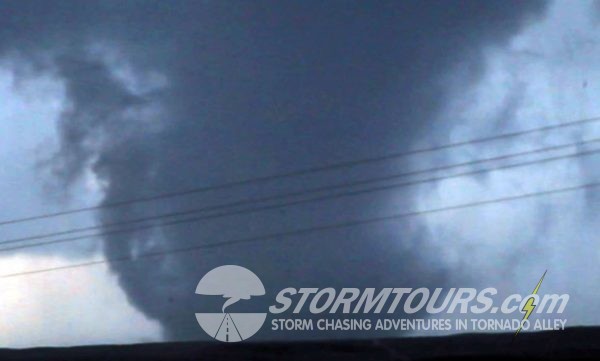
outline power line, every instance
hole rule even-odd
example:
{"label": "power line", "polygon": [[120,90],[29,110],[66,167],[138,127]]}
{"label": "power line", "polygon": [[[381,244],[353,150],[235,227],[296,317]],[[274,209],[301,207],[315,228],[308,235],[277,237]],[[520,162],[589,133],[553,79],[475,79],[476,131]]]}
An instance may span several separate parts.
{"label": "power line", "polygon": [[246,185],[280,179],[288,178],[337,169],[353,167],[359,165],[370,163],[405,157],[463,146],[476,144],[519,136],[590,123],[600,121],[600,117],[594,117],[556,124],[537,128],[462,141],[404,152],[398,152],[372,157],[336,163],[327,165],[308,168],[274,175],[270,175],[236,181],[213,185],[205,186],[174,192],[160,193],[152,196],[136,198],[93,206],[74,209],[63,211],[1,221],[0,226],[37,220],[108,208],[119,207],[139,203],[171,198]]}
{"label": "power line", "polygon": [[[462,176],[480,174],[492,171],[519,167],[570,158],[599,153],[600,149],[592,151],[581,152],[538,160],[512,164],[491,169],[484,169],[460,173],[449,176],[431,178],[371,188],[348,192],[309,198],[281,204],[270,205],[227,212],[218,213],[209,215],[165,222],[159,224],[164,227],[184,224],[234,215],[275,209],[319,201],[352,196],[419,184],[462,177]],[[50,245],[110,235],[128,233],[154,228],[154,224],[126,229],[121,229],[93,234],[53,240],[4,248],[0,248],[0,252],[4,252]]]}
{"label": "power line", "polygon": [[252,237],[235,239],[216,243],[177,248],[145,253],[134,256],[124,256],[56,267],[46,268],[9,274],[3,274],[0,278],[10,278],[70,269],[80,268],[112,262],[127,262],[147,258],[152,258],[172,254],[188,252],[204,249],[215,248],[240,244],[279,239],[294,236],[376,223],[395,220],[408,217],[419,216],[436,213],[470,208],[493,204],[564,193],[580,190],[594,188],[600,186],[600,182],[595,182],[574,186],[524,194],[456,205],[433,209],[403,213],[373,218],[360,219],[339,223],[270,234]]}
{"label": "power line", "polygon": [[[599,142],[600,138],[594,138],[592,139],[571,143],[540,148],[493,157],[458,163],[386,176],[351,182],[346,182],[314,188],[263,197],[253,198],[230,203],[220,204],[205,207],[166,213],[123,221],[107,223],[102,225],[98,225],[78,228],[62,231],[0,241],[0,245],[16,243],[27,241],[71,234],[82,232],[128,225],[166,218],[177,217],[231,208],[246,205],[306,195],[313,193],[335,190],[339,188],[352,187],[396,179],[411,176],[430,173],[483,163],[508,159],[528,155],[558,150],[573,147],[578,147]],[[440,180],[436,178],[433,180]]]}

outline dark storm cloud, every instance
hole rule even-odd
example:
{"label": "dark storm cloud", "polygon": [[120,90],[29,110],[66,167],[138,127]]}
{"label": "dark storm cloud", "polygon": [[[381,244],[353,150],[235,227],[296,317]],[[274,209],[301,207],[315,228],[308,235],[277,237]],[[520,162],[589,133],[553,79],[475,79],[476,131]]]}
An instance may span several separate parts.
{"label": "dark storm cloud", "polygon": [[[106,185],[105,203],[140,197],[160,191],[182,189],[293,170],[308,166],[409,149],[413,139],[433,126],[443,129],[444,123],[433,123],[445,97],[444,76],[456,66],[464,67],[465,82],[475,80],[482,70],[481,49],[505,41],[533,16],[541,14],[544,4],[518,1],[428,2],[258,2],[103,2],[95,5],[89,2],[5,2],[1,11],[12,15],[0,21],[0,49],[37,62],[64,80],[70,105],[60,122],[61,148],[55,163],[59,175],[71,181],[89,166]],[[199,334],[193,315],[199,305],[193,291],[200,277],[215,266],[234,263],[248,267],[261,277],[269,293],[286,286],[325,287],[444,286],[446,270],[437,267],[436,254],[419,228],[408,222],[351,229],[144,261],[110,264],[132,303],[147,315],[161,322],[168,337],[179,339],[197,338]],[[173,227],[160,227],[132,234],[105,237],[104,252],[109,258],[325,224],[385,213],[389,197],[398,198],[399,206],[411,206],[401,192],[360,197]],[[384,166],[318,176],[122,209],[105,209],[98,216],[105,223],[161,212],[190,208],[350,178],[368,178],[368,172],[385,172],[391,166]],[[164,75],[168,83],[150,100],[128,88],[126,81],[117,77],[106,62],[94,57],[87,47],[99,42],[115,50],[140,74],[151,70]],[[159,132],[145,131],[144,120],[130,116],[132,111],[150,102],[159,102],[162,108]]]}
{"label": "dark storm cloud", "polygon": [[123,140],[130,134],[137,131],[132,123],[125,118],[127,111],[143,105],[144,101],[140,96],[136,96],[126,89],[113,78],[105,65],[91,59],[74,59],[62,57],[56,60],[57,73],[65,82],[66,94],[70,104],[64,112],[60,121],[59,128],[62,147],[60,151],[55,157],[55,169],[59,171],[58,176],[69,184],[94,156],[99,143],[106,147]]}

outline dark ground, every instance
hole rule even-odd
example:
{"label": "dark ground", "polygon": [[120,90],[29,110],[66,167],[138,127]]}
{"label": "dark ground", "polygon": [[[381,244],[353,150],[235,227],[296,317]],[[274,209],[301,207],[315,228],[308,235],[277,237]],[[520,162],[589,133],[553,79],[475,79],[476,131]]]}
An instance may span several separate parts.
{"label": "dark ground", "polygon": [[561,331],[520,334],[513,343],[512,334],[475,334],[440,337],[427,337],[362,341],[339,341],[255,343],[251,342],[236,344],[189,342],[185,343],[163,343],[110,346],[87,346],[67,348],[40,348],[16,350],[8,349],[0,350],[0,360],[79,360],[83,361],[142,360],[307,360],[315,361],[326,360],[409,360],[413,359],[454,360],[539,360],[543,359],[558,360],[600,360],[600,327],[577,327]]}

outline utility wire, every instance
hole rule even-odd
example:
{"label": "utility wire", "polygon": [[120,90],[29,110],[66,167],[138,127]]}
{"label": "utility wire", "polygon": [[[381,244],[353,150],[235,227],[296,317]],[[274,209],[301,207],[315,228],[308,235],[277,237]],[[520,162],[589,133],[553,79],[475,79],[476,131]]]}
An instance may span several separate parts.
{"label": "utility wire", "polygon": [[270,234],[259,236],[244,238],[240,238],[221,242],[177,248],[145,253],[133,256],[124,256],[62,266],[47,268],[1,275],[0,278],[10,278],[70,269],[80,268],[113,262],[124,262],[135,261],[141,259],[158,257],[173,254],[190,252],[203,249],[208,249],[269,240],[278,240],[283,238],[326,231],[395,220],[408,217],[419,216],[488,205],[525,199],[546,196],[574,191],[594,188],[600,186],[600,182],[595,182],[568,187],[524,194],[456,205],[433,209],[418,211],[414,211],[373,218],[360,219],[339,223]]}
{"label": "utility wire", "polygon": [[[287,203],[271,205],[213,214],[197,217],[171,221],[160,223],[162,227],[184,224],[239,214],[275,209],[319,201],[359,195],[369,193],[425,183],[462,177],[468,175],[472,175],[486,173],[492,171],[508,169],[564,159],[599,153],[600,149],[591,151],[580,152],[537,160],[507,165],[490,169],[483,169],[455,174],[450,176],[439,177],[424,179],[364,189],[348,192],[303,199]],[[0,248],[0,252],[4,252],[50,245],[110,235],[128,233],[154,228],[155,224],[151,224],[127,229],[120,229],[92,234],[60,239],[15,246],[4,248]]]}
{"label": "utility wire", "polygon": [[96,206],[85,207],[51,213],[42,214],[26,217],[0,221],[0,226],[56,217],[101,209],[125,206],[137,203],[147,202],[218,190],[281,179],[288,178],[337,169],[353,167],[359,165],[399,158],[453,148],[456,147],[476,144],[519,136],[590,123],[600,121],[600,117],[594,117],[525,130],[462,141],[425,148],[416,149],[411,151],[403,152],[398,152],[372,157],[330,164],[328,165],[307,168],[286,173],[276,174],[213,185],[199,187],[175,192],[159,193],[155,195],[108,203],[101,204]]}
{"label": "utility wire", "polygon": [[218,210],[288,198],[306,195],[313,193],[335,190],[341,188],[363,185],[396,179],[411,176],[430,173],[483,163],[508,159],[528,155],[558,150],[573,147],[578,147],[600,142],[600,138],[594,138],[592,139],[566,144],[540,148],[493,157],[458,163],[437,167],[374,178],[358,181],[341,183],[309,189],[262,197],[247,199],[230,203],[220,204],[199,208],[159,214],[140,218],[136,218],[128,220],[72,229],[64,231],[55,232],[5,240],[0,240],[0,245],[16,243],[27,241],[47,238],[101,229],[106,230],[113,227],[142,223],[149,221],[174,217],[184,216]]}

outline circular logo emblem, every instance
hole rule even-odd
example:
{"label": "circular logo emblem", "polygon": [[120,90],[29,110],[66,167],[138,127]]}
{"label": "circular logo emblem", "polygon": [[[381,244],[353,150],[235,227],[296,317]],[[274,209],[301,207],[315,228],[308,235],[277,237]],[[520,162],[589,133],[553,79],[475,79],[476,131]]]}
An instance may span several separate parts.
{"label": "circular logo emblem", "polygon": [[242,300],[248,300],[252,297],[265,295],[265,289],[260,279],[252,272],[246,268],[235,265],[224,265],[209,271],[198,283],[195,293],[200,295],[221,296],[226,299],[220,313],[196,313],[196,319],[203,330],[210,336],[217,340],[225,342],[238,342],[253,336],[262,326],[268,313],[230,313],[226,311],[228,307]]}

